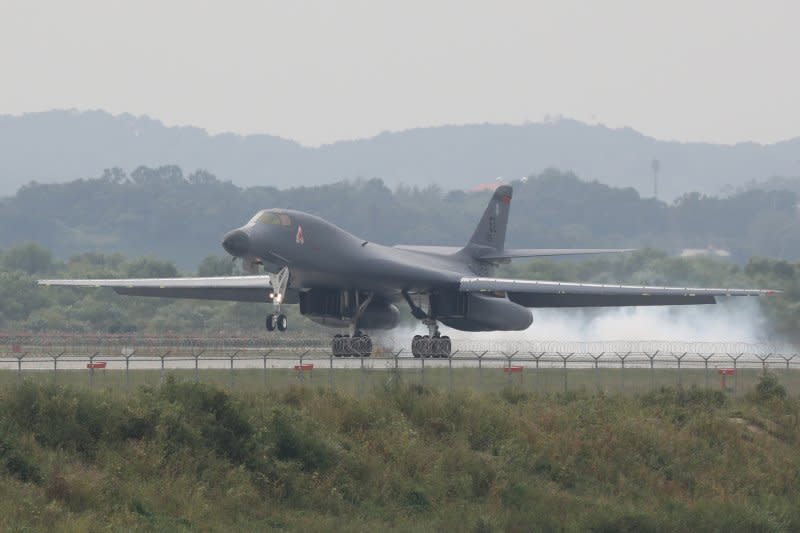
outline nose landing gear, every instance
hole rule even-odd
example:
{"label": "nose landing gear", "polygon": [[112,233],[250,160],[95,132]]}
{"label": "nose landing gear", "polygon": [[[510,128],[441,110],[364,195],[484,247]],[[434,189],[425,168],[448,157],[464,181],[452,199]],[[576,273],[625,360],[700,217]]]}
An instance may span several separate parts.
{"label": "nose landing gear", "polygon": [[280,312],[281,304],[285,298],[286,291],[287,291],[290,273],[288,267],[284,267],[277,274],[268,273],[270,284],[272,291],[269,295],[274,305],[274,312],[266,316],[265,328],[270,332],[276,330],[283,332],[288,329],[288,317]]}
{"label": "nose landing gear", "polygon": [[269,331],[273,331],[277,329],[278,331],[283,332],[287,330],[288,326],[288,317],[284,314],[279,314],[273,313],[266,316],[266,329]]}

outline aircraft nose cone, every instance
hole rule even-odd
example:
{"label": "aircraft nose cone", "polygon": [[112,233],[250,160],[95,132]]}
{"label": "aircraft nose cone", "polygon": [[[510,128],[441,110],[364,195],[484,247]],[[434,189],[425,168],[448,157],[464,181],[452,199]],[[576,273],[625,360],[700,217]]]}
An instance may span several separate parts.
{"label": "aircraft nose cone", "polygon": [[223,248],[230,254],[234,256],[239,257],[246,255],[248,253],[250,246],[250,240],[248,234],[244,231],[240,229],[236,229],[226,234],[222,242]]}

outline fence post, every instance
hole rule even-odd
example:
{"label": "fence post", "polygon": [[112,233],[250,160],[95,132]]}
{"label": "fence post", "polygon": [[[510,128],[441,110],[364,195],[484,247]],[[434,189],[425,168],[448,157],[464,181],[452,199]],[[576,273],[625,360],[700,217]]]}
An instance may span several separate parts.
{"label": "fence post", "polygon": [[761,361],[762,365],[762,373],[766,373],[767,369],[767,365],[766,361],[771,357],[772,353],[769,353],[763,357],[757,354],[755,354],[757,358]]}
{"label": "fence post", "polygon": [[94,361],[95,357],[99,354],[96,351],[94,354],[90,356],[90,389],[94,388],[93,387],[93,381],[95,369],[94,368]]}
{"label": "fence post", "polygon": [[455,352],[454,352],[448,356],[448,362],[449,368],[448,372],[449,384],[449,391],[452,392],[453,390],[452,357],[459,352],[457,351]]}
{"label": "fence post", "polygon": [[563,385],[564,393],[566,393],[568,389],[567,372],[567,363],[568,359],[574,355],[574,352],[569,354],[565,356],[559,352],[555,352],[563,359]]}
{"label": "fence post", "polygon": [[507,386],[510,387],[512,382],[511,363],[512,358],[519,352],[517,351],[509,354],[502,352],[500,353],[507,358],[507,368],[506,372],[507,376]]}
{"label": "fence post", "polygon": [[394,363],[394,386],[399,386],[401,379],[399,367],[399,357],[403,350],[402,348],[397,351],[393,353]]}
{"label": "fence post", "polygon": [[359,396],[363,396],[364,382],[364,374],[365,370],[364,365],[364,359],[365,359],[362,355],[360,358],[360,362],[359,385]]}
{"label": "fence post", "polygon": [[483,389],[482,388],[483,384],[482,374],[483,376],[482,364],[482,360],[484,356],[489,352],[483,351],[479,356],[477,351],[471,352],[477,357],[478,361],[478,375],[479,373],[478,380],[479,388]]}
{"label": "fence post", "polygon": [[271,352],[271,350],[268,351],[263,353],[262,357],[263,361],[263,384],[266,389],[267,386],[267,358],[268,356]]}
{"label": "fence post", "polygon": [[329,354],[329,388],[334,391],[335,386],[333,374],[334,370],[333,363],[334,354],[333,356],[333,350],[331,350]]}
{"label": "fence post", "polygon": [[171,352],[171,350],[168,350],[165,352],[160,356],[159,355],[160,361],[160,383],[163,384],[165,376],[165,359]]}
{"label": "fence post", "polygon": [[657,349],[653,354],[644,354],[648,357],[650,365],[650,373],[651,391],[655,390],[655,384],[654,361],[655,358],[659,352]]}
{"label": "fence post", "polygon": [[[50,355],[53,359],[53,384],[58,383],[58,358],[67,353],[65,349],[64,351],[57,355]],[[790,363],[786,363],[787,369]]]}
{"label": "fence post", "polygon": [[230,364],[230,381],[229,387],[232,391],[236,383],[235,382],[234,360],[239,351],[240,350],[236,350],[229,356]]}
{"label": "fence post", "polygon": [[540,360],[545,354],[545,352],[540,352],[538,355],[534,356],[535,360],[535,371],[536,375],[535,380],[535,385],[537,392],[541,392],[541,381],[540,364]]}
{"label": "fence post", "polygon": [[677,378],[679,387],[682,386],[681,365],[682,359],[686,356],[688,352],[684,352],[683,354],[679,356],[674,354],[673,352],[672,356],[676,358],[677,362],[678,374]]}
{"label": "fence post", "polygon": [[596,392],[600,392],[599,375],[599,359],[602,358],[605,353],[606,352],[602,352],[598,355],[594,356],[596,355],[589,354],[593,360],[594,364],[594,373],[593,371],[594,376],[595,388]]}
{"label": "fence post", "polygon": [[709,370],[708,363],[709,359],[715,355],[714,353],[704,355],[697,353],[702,358],[704,362],[705,380],[705,388],[708,389],[710,388],[709,379]]}
{"label": "fence post", "polygon": [[20,387],[22,382],[22,360],[25,356],[28,353],[26,352],[16,356],[17,360],[17,387]]}
{"label": "fence post", "polygon": [[742,353],[735,356],[735,358],[733,354],[727,353],[726,355],[733,361],[734,369],[734,389],[733,393],[734,399],[737,395],[738,389],[738,374],[737,365],[738,359],[744,354]]}
{"label": "fence post", "polygon": [[621,392],[625,393],[624,392],[625,388],[625,382],[624,378],[625,374],[625,362],[628,357],[632,352],[629,351],[623,355],[621,352],[614,352],[621,361]]}
{"label": "fence post", "polygon": [[129,389],[130,384],[129,379],[129,374],[130,358],[133,356],[133,352],[125,356],[125,385],[126,389]]}

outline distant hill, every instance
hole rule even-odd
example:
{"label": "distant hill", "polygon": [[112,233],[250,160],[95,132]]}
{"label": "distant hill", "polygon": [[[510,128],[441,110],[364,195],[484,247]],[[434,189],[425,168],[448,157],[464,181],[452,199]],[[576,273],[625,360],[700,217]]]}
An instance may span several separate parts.
{"label": "distant hill", "polygon": [[615,129],[568,120],[514,126],[489,124],[424,128],[381,134],[373,138],[340,142],[315,148],[270,135],[210,134],[195,127],[167,127],[157,120],[125,114],[114,116],[102,111],[52,111],[0,117],[0,195],[9,195],[33,179],[46,184],[102,175],[104,168],[176,164],[187,169],[205,169],[240,186],[276,186],[317,185],[345,179],[380,177],[390,187],[402,184],[426,186],[432,183],[446,189],[467,189],[501,176],[511,180],[552,167],[571,171],[586,179],[614,186],[635,188],[643,196],[653,196],[652,159],[660,160],[659,198],[669,200],[689,191],[713,194],[772,176],[795,176],[800,174],[800,138],[769,145],[753,144],[722,145],[659,141],[628,128]]}

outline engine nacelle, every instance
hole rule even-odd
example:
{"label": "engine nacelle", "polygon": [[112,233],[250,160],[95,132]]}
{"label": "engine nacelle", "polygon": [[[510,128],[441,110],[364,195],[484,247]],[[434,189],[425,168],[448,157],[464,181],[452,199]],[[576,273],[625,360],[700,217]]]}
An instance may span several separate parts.
{"label": "engine nacelle", "polygon": [[[340,328],[348,327],[351,323],[357,309],[355,294],[353,291],[344,291],[325,289],[312,289],[299,294],[300,311],[302,315],[319,324],[331,327]],[[364,311],[358,322],[359,328],[371,330],[378,329],[392,329],[399,323],[400,315],[398,308],[390,302],[379,300],[372,300]]]}
{"label": "engine nacelle", "polygon": [[515,331],[527,329],[533,323],[533,317],[530,309],[510,301],[508,297],[474,293],[450,292],[434,295],[431,302],[435,316],[443,323],[455,329],[466,331]]}

